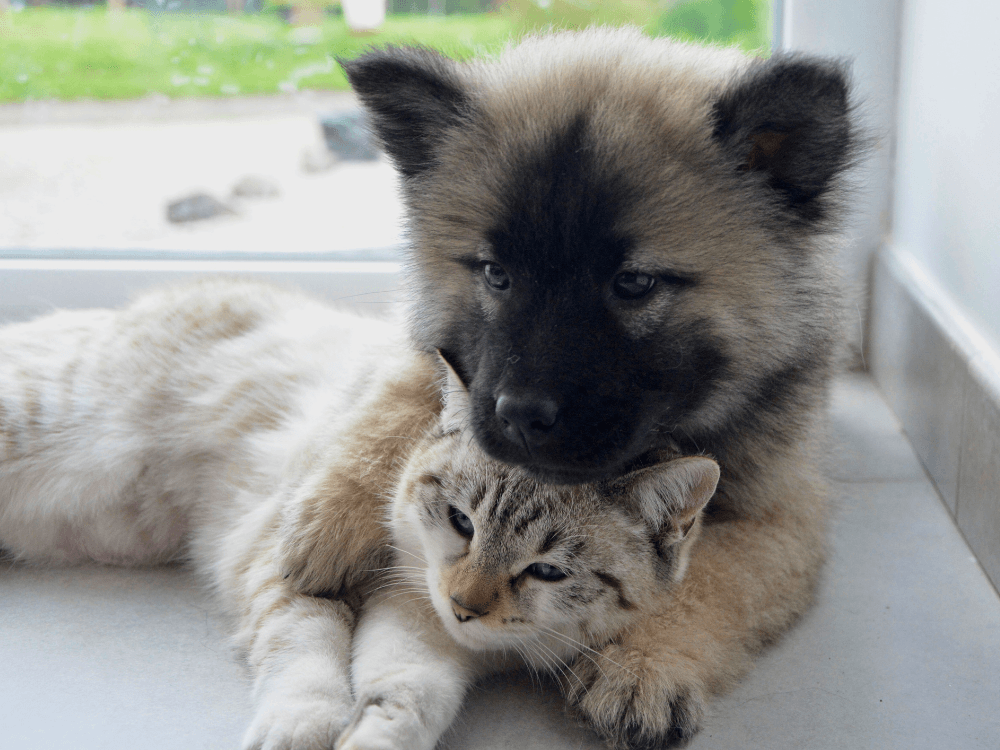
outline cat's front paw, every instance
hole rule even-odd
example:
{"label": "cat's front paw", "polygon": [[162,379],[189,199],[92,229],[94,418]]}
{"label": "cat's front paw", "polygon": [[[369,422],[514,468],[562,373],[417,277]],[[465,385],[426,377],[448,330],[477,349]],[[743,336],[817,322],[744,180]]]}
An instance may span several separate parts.
{"label": "cat's front paw", "polygon": [[436,743],[436,737],[429,736],[415,715],[403,707],[395,705],[383,699],[362,699],[355,710],[355,714],[346,728],[336,746],[335,750],[419,750],[433,748]]}
{"label": "cat's front paw", "polygon": [[680,746],[688,741],[698,730],[706,705],[706,692],[694,669],[682,656],[661,654],[653,657],[634,647],[611,644],[594,654],[578,656],[564,682],[568,705],[572,713],[585,722],[615,750],[649,750]]}
{"label": "cat's front paw", "polygon": [[339,702],[322,697],[312,698],[289,698],[268,702],[262,705],[244,736],[242,750],[332,750],[348,721],[350,710]]}

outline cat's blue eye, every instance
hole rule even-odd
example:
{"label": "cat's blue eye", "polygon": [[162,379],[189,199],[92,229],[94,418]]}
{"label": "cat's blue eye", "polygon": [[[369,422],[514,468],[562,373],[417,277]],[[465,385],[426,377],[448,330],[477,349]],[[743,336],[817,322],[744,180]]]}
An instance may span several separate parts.
{"label": "cat's blue eye", "polygon": [[464,513],[453,506],[449,506],[449,519],[452,525],[459,534],[469,539],[473,537],[475,529],[472,520]]}
{"label": "cat's blue eye", "polygon": [[525,570],[526,573],[540,580],[551,582],[558,581],[566,578],[568,574],[562,570],[552,565],[541,562],[530,564]]}

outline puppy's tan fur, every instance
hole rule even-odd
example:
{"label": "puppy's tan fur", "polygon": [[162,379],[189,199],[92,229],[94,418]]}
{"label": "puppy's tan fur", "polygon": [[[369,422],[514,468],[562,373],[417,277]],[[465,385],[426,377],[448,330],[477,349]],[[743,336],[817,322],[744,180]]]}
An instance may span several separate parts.
{"label": "puppy's tan fur", "polygon": [[[699,725],[707,700],[746,671],[758,649],[781,634],[809,604],[823,558],[827,487],[817,468],[822,414],[838,355],[839,295],[833,256],[845,200],[844,178],[858,144],[845,68],[837,62],[782,54],[763,61],[731,51],[647,39],[635,30],[596,30],[527,39],[492,60],[455,64],[426,50],[386,49],[344,64],[387,150],[403,174],[413,250],[409,270],[412,338],[420,347],[444,350],[469,380],[475,433],[488,453],[562,480],[584,475],[592,456],[602,477],[624,470],[650,449],[684,455],[706,453],[719,461],[723,474],[679,599],[606,648],[619,667],[580,662],[573,667],[589,689],[565,686],[576,712],[618,748],[656,747],[689,736]],[[505,435],[494,409],[503,388],[541,391],[561,409],[549,441],[528,452]],[[665,281],[639,304],[619,304],[610,289],[620,272],[684,276],[687,285]],[[357,566],[342,557],[314,561],[335,582],[356,575]],[[590,217],[605,206],[608,243],[588,246]],[[483,264],[496,264],[509,271],[509,290],[491,289],[482,277]],[[651,362],[662,384],[643,392],[634,385]],[[322,582],[291,575],[302,590],[321,590]],[[647,395],[662,388],[661,412]],[[411,369],[414,390],[427,377]],[[604,204],[585,204],[587,195],[600,195]]]}
{"label": "puppy's tan fur", "polygon": [[[785,632],[809,606],[826,550],[827,484],[819,472],[812,445],[807,442],[769,460],[750,484],[733,487],[760,509],[753,516],[705,522],[692,553],[683,584],[655,612],[605,648],[606,660],[578,659],[563,684],[572,710],[616,748],[640,747],[651,737],[670,736],[679,711],[698,722],[710,697],[728,689],[747,672],[759,650]],[[290,583],[302,592],[323,593],[349,582],[353,585],[370,583],[386,538],[384,528],[370,519],[384,510],[386,500],[372,470],[376,466],[392,475],[406,455],[407,441],[382,440],[359,429],[350,455],[336,463],[341,476],[366,478],[358,482],[333,482],[319,490],[303,494],[298,507],[309,512],[286,518],[281,548]],[[385,435],[398,433],[390,425],[397,418],[401,434],[417,423],[432,424],[437,414],[423,400],[436,379],[425,363],[414,362],[407,372],[408,383],[397,390],[408,402],[371,404],[369,413]],[[307,555],[288,555],[288,550],[308,549]],[[362,550],[359,556],[351,559],[346,550]],[[623,734],[622,726],[635,728]]]}

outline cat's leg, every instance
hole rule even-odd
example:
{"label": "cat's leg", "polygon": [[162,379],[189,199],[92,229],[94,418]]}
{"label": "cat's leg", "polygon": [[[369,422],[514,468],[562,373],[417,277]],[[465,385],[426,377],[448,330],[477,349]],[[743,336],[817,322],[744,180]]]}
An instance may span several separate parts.
{"label": "cat's leg", "polygon": [[599,650],[599,656],[579,655],[565,684],[569,707],[617,750],[666,747],[682,743],[698,730],[709,697],[727,689],[748,670],[758,650],[790,627],[811,602],[823,558],[825,542],[825,484],[792,470],[779,481],[775,480],[769,489],[777,493],[768,514],[754,519],[734,519],[706,524],[693,550],[686,577],[671,599],[656,607],[626,633]]}
{"label": "cat's leg", "polygon": [[436,614],[420,601],[406,601],[410,594],[395,591],[365,605],[355,637],[353,668],[354,689],[358,699],[353,717],[337,745],[337,750],[432,750],[457,715],[466,691],[474,676],[475,657],[457,645],[444,630]]}
{"label": "cat's leg", "polygon": [[254,677],[255,716],[243,739],[243,750],[330,750],[350,717],[354,702],[350,682],[350,656],[355,614],[346,602],[313,597],[295,592],[283,578],[276,553],[280,500],[266,500],[255,507],[243,497],[235,506],[251,508],[222,536],[213,536],[212,527],[221,528],[226,522],[221,517],[205,525],[192,547],[198,566],[209,565],[221,597],[238,622],[236,641],[245,654]]}
{"label": "cat's leg", "polygon": [[349,681],[349,657],[353,614],[344,602],[318,599],[284,591],[280,583],[273,578],[262,584],[252,617],[259,618],[248,644],[248,659],[255,674],[255,715],[243,739],[244,750],[330,750],[350,717],[353,704]]}
{"label": "cat's leg", "polygon": [[400,356],[399,365],[383,368],[384,379],[367,387],[365,395],[352,408],[347,420],[306,481],[284,507],[279,554],[284,574],[296,591],[316,595],[341,595],[347,592],[359,592],[376,580],[393,556],[383,513],[414,440],[424,435],[437,421],[442,406],[434,361],[420,352]]}

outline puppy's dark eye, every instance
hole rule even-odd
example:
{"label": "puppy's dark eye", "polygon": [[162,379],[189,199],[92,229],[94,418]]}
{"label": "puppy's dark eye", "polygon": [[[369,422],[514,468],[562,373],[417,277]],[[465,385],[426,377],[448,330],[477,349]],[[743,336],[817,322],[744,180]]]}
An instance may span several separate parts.
{"label": "puppy's dark eye", "polygon": [[622,272],[615,277],[613,283],[613,291],[620,299],[633,300],[643,297],[653,289],[656,279],[650,274],[630,272]]}
{"label": "puppy's dark eye", "polygon": [[494,263],[485,263],[483,267],[483,271],[486,282],[491,288],[501,291],[510,288],[510,278],[506,271],[500,266]]}
{"label": "puppy's dark eye", "polygon": [[560,569],[547,563],[539,562],[529,565],[525,570],[526,573],[540,580],[551,582],[558,581],[566,578],[568,574]]}
{"label": "puppy's dark eye", "polygon": [[453,506],[449,506],[449,520],[457,532],[467,539],[471,539],[474,535],[474,525],[471,519],[465,514]]}

